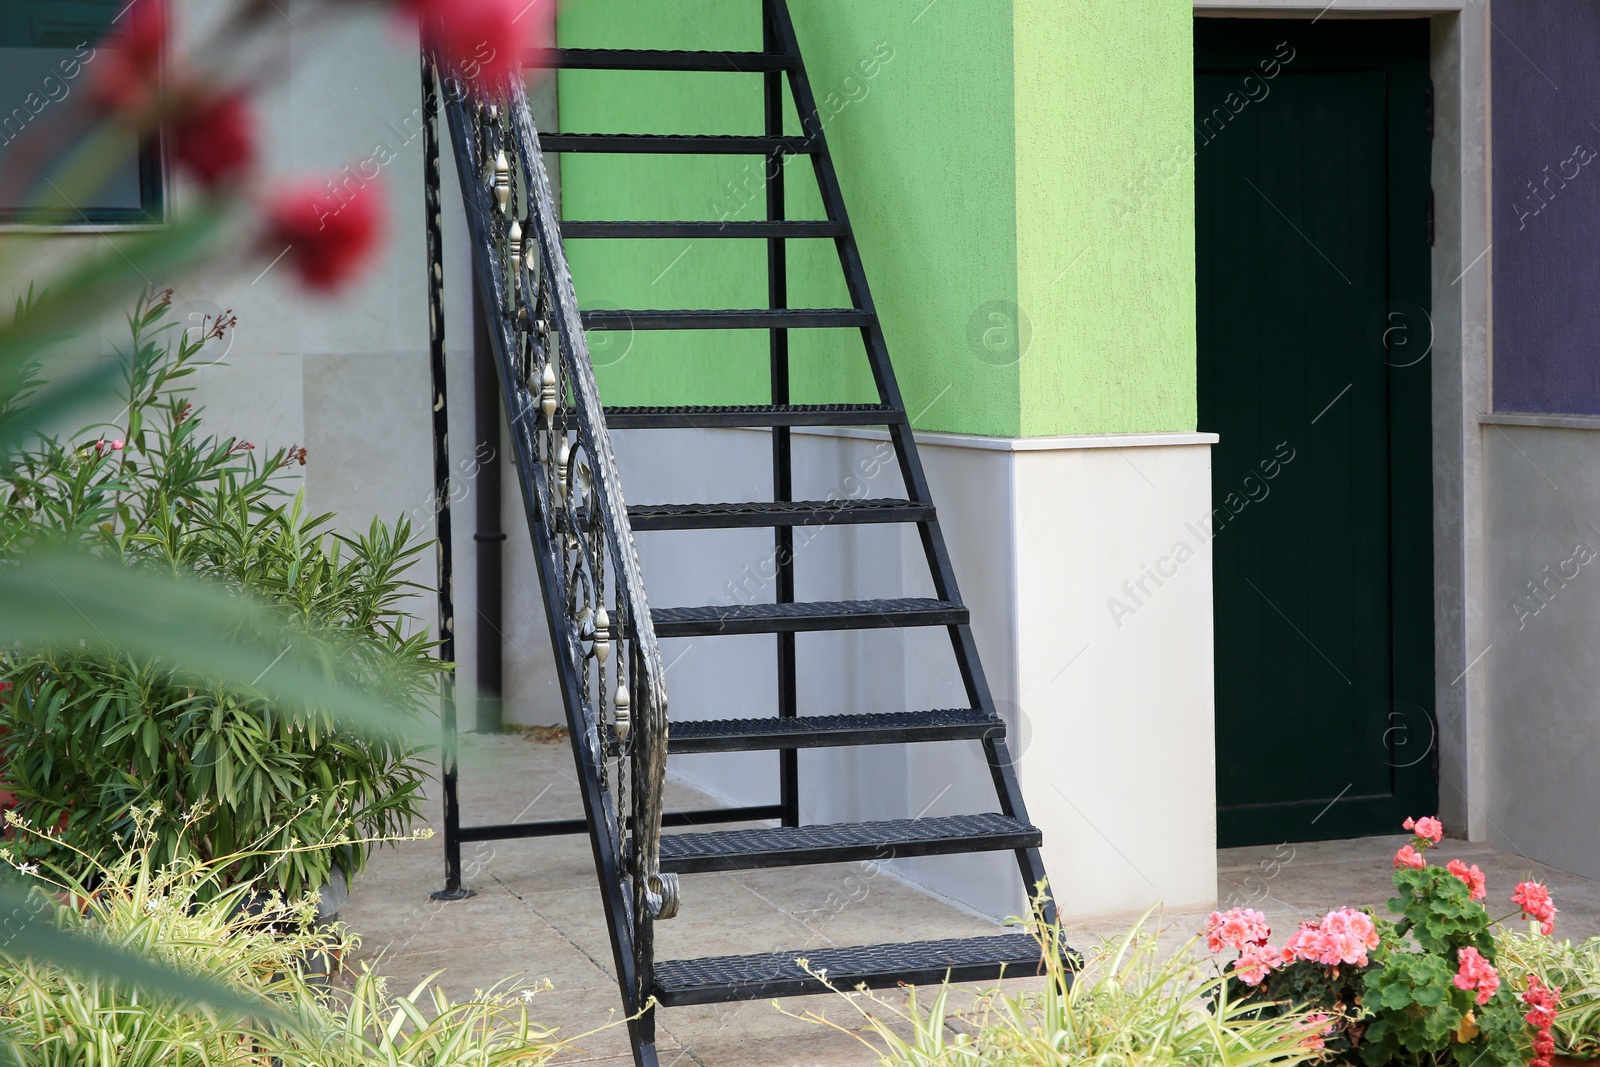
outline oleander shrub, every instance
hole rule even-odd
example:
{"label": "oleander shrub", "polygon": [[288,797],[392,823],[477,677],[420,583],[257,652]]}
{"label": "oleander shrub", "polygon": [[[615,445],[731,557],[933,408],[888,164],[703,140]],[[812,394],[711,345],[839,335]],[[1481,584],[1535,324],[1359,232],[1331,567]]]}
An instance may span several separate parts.
{"label": "oleander shrub", "polygon": [[302,495],[288,493],[289,469],[305,462],[305,450],[289,447],[262,458],[249,442],[209,434],[185,387],[207,346],[222,338],[227,322],[181,333],[169,322],[167,302],[160,296],[141,302],[130,318],[131,345],[123,351],[125,411],[115,420],[7,453],[0,465],[0,566],[39,545],[64,542],[137,570],[203,578],[272,605],[272,631],[237,632],[239,642],[277,641],[339,684],[367,692],[395,710],[392,724],[353,730],[328,706],[288,704],[270,695],[270,665],[249,685],[187,669],[168,656],[135,654],[105,645],[0,647],[0,787],[13,794],[17,812],[34,825],[60,831],[13,842],[20,860],[70,866],[86,855],[105,862],[132,844],[136,811],[148,812],[158,861],[233,859],[205,889],[244,883],[297,896],[360,870],[376,838],[402,832],[417,813],[427,769],[417,727],[434,700],[441,664],[432,658],[433,641],[404,607],[413,587],[404,574],[423,549],[404,520],[391,527],[376,520],[359,536],[337,532],[331,515],[307,515]]}

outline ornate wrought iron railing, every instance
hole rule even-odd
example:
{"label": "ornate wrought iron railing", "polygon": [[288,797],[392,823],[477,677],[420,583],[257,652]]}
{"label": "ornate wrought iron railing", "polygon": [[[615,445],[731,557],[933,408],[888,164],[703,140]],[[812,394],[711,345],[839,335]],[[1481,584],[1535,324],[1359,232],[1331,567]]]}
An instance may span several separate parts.
{"label": "ornate wrought iron railing", "polygon": [[677,878],[659,869],[668,726],[665,681],[638,558],[560,233],[558,217],[524,86],[512,83],[494,104],[447,78],[442,87],[471,239],[521,487],[535,545],[555,652],[559,658],[564,698],[602,880],[608,881],[614,933],[631,932],[631,946],[615,945],[643,975],[649,975],[649,923],[674,916],[678,907]]}

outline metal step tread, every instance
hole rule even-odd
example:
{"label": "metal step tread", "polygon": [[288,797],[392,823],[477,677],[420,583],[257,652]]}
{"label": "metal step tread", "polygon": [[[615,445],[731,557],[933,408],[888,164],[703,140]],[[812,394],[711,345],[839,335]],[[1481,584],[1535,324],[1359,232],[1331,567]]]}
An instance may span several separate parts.
{"label": "metal step tread", "polygon": [[[1036,975],[1043,972],[1043,953],[1039,942],[1029,933],[1015,933],[969,938],[858,946],[820,948],[758,954],[658,961],[653,972],[653,992],[665,1007],[812,994],[860,987],[881,988],[904,984],[935,984],[948,978],[954,982],[974,982]],[[825,976],[826,982],[812,976],[796,960],[805,959],[813,971]]]}
{"label": "metal step tread", "polygon": [[1004,726],[1001,720],[976,709],[965,708],[886,713],[673,721],[669,733],[670,752],[752,751],[791,748],[835,747],[864,744],[893,744],[950,740],[979,739]]}
{"label": "metal step tread", "polygon": [[561,48],[549,50],[534,57],[540,67],[563,69],[649,70],[759,72],[792,69],[795,64],[793,58],[783,53],[764,52],[590,48]]}
{"label": "metal step tread", "polygon": [[876,321],[875,313],[859,309],[756,308],[752,309],[591,309],[580,312],[583,327],[587,330],[682,330],[865,327]]}
{"label": "metal step tread", "polygon": [[541,133],[539,137],[541,150],[549,152],[633,153],[652,154],[803,154],[819,150],[820,142],[801,136],[721,135],[686,134],[592,133]]}
{"label": "metal step tread", "polygon": [[999,813],[788,827],[776,827],[663,835],[660,857],[663,872],[695,873],[946,854],[960,854],[1038,847],[1043,838],[1037,828]]}
{"label": "metal step tread", "polygon": [[843,223],[826,220],[710,220],[661,221],[639,220],[562,220],[561,230],[564,239],[604,238],[609,239],[636,238],[822,238],[847,236],[849,231]]}
{"label": "metal step tread", "polygon": [[836,524],[888,523],[930,521],[937,516],[933,506],[895,498],[869,498],[807,501],[772,501],[629,505],[628,512],[634,530],[707,529],[748,527],[813,526]]}
{"label": "metal step tread", "polygon": [[654,406],[621,406],[605,408],[607,426],[612,429],[639,428],[673,428],[811,426],[883,426],[904,424],[907,420],[904,410],[882,404],[802,404],[798,405]]}
{"label": "metal step tread", "polygon": [[657,637],[747,634],[965,624],[970,614],[964,606],[931,598],[899,598],[874,600],[823,601],[657,608],[650,610]]}

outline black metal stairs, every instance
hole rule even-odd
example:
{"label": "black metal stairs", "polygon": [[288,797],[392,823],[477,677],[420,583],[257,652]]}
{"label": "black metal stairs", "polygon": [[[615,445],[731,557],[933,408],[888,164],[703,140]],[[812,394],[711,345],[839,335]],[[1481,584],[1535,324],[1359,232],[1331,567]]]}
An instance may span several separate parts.
{"label": "black metal stairs", "polygon": [[[779,803],[723,813],[725,820],[777,817],[779,826],[666,834],[659,839],[661,876],[912,857],[1010,851],[1029,895],[1045,886],[1040,831],[1029,823],[1002,720],[995,709],[887,348],[785,0],[762,0],[765,42],[759,53],[558,48],[548,56],[553,66],[579,69],[760,72],[763,80],[766,126],[762,136],[541,133],[537,145],[553,153],[751,154],[767,158],[766,219],[750,221],[559,221],[563,241],[647,238],[722,238],[766,242],[769,306],[760,309],[594,310],[580,313],[583,330],[760,330],[770,337],[771,403],[733,406],[604,407],[603,422],[608,430],[748,428],[770,430],[774,499],[754,502],[627,505],[631,532],[771,528],[776,566],[774,602],[648,608],[655,639],[773,634],[778,682],[777,714],[707,721],[671,719],[667,751],[674,754],[773,751],[779,755]],[[1040,972],[1041,946],[1030,932],[976,938],[658,961],[635,873],[632,907],[624,896],[606,896],[625,1005],[642,1013],[632,1028],[638,1064],[654,1064],[654,1023],[649,998],[662,1007],[816,993],[824,986],[795,961],[803,957],[836,988],[991,979]],[[995,791],[995,810],[965,815],[826,825],[800,825],[797,751],[828,747],[923,744],[950,741],[980,741]],[[882,713],[800,713],[795,634],[909,627],[945,629],[962,680],[967,706]],[[935,592],[932,597],[806,602],[795,600],[795,528],[851,524],[914,524]],[[875,427],[886,431],[905,490],[903,499],[793,500],[793,427]],[[795,404],[790,397],[789,330],[852,329],[861,337],[880,400],[871,404]],[[833,240],[852,305],[843,309],[787,307],[787,240]],[[826,218],[785,219],[784,157],[809,158]],[[604,830],[592,806],[590,822],[601,879],[627,877],[627,856],[639,857],[637,815],[616,871],[604,856]],[[517,355],[500,353],[510,419],[530,417],[518,400]],[[784,131],[785,81],[802,126],[799,135]],[[491,212],[482,190],[468,194],[469,214]],[[568,697],[575,750],[583,722]],[[1054,905],[1044,892],[1039,905],[1045,922],[1055,922]],[[685,824],[667,812],[662,825]],[[545,410],[550,426],[565,416]],[[485,309],[505,318],[506,306]]]}

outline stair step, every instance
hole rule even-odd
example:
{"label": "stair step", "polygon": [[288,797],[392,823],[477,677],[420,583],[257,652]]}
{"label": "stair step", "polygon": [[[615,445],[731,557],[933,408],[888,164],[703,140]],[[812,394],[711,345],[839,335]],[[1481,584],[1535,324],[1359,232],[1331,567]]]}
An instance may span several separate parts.
{"label": "stair step", "polygon": [[947,625],[965,624],[970,617],[966,607],[930,598],[902,598],[898,599],[698,606],[651,609],[651,616],[658,638]]}
{"label": "stair step", "polygon": [[862,327],[870,325],[877,319],[873,312],[855,309],[684,309],[662,310],[598,309],[581,311],[582,324],[586,330],[697,330]]}
{"label": "stair step", "polygon": [[806,501],[773,501],[630,505],[628,511],[634,531],[788,527],[932,521],[936,516],[934,507],[904,499],[862,499]]}
{"label": "stair step", "polygon": [[944,709],[888,713],[673,721],[669,733],[669,750],[673,754],[811,748],[981,739],[993,731],[1004,731],[1003,722],[977,709]]}
{"label": "stair step", "polygon": [[794,58],[781,53],[619,49],[581,49],[561,48],[545,52],[537,65],[548,68],[659,71],[757,72],[787,70],[795,66]]}
{"label": "stair step", "polygon": [[[956,983],[987,982],[1003,977],[1024,977],[1043,973],[1042,949],[1031,933],[1016,933],[981,937],[862,946],[820,948],[748,955],[658,961],[654,969],[653,993],[665,1007],[826,993],[829,987],[847,991],[861,986],[883,988],[902,984],[927,985],[949,980]],[[825,975],[826,984],[803,969],[795,960],[804,958],[815,972]]]}
{"label": "stair step", "polygon": [[539,137],[541,150],[548,152],[631,154],[769,155],[776,153],[803,154],[818,151],[818,143],[801,136],[644,134],[541,133]]}
{"label": "stair step", "polygon": [[826,238],[847,236],[848,231],[844,224],[827,220],[769,220],[613,221],[593,221],[567,220],[560,223],[563,239],[604,238],[608,239],[637,238]]}
{"label": "stair step", "polygon": [[626,406],[605,408],[606,421],[609,429],[656,428],[707,428],[718,427],[751,428],[789,426],[883,426],[904,424],[907,420],[904,410],[881,404],[826,404],[818,405],[654,406]]}
{"label": "stair step", "polygon": [[939,855],[976,853],[1038,847],[1043,837],[1037,828],[1002,814],[981,814],[854,823],[699,832],[662,836],[660,860],[663,872],[698,873]]}

